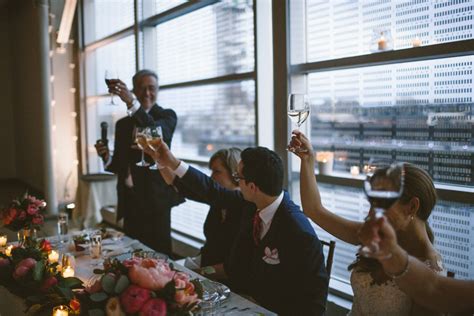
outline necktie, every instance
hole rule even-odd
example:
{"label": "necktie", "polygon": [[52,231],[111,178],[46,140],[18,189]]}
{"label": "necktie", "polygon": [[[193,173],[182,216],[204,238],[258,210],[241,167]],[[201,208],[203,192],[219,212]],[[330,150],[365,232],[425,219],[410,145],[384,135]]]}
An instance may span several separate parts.
{"label": "necktie", "polygon": [[253,218],[253,238],[256,246],[258,246],[260,240],[261,230],[261,221],[262,221],[259,215],[259,212],[256,212]]}

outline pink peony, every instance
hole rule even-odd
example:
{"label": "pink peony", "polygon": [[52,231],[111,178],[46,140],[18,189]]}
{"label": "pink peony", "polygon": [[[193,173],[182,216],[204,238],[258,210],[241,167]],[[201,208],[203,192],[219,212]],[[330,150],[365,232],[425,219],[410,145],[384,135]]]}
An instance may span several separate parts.
{"label": "pink peony", "polygon": [[175,272],[171,270],[168,263],[163,260],[157,259],[144,259],[138,264],[132,265],[129,269],[129,278],[132,284],[136,284],[144,288],[151,290],[159,290],[163,288],[169,282],[173,279]]}
{"label": "pink peony", "polygon": [[128,268],[129,268],[134,265],[140,265],[143,260],[142,258],[136,257],[132,257],[134,258],[127,259],[123,261],[123,265]]}
{"label": "pink peony", "polygon": [[110,297],[106,304],[106,315],[109,316],[120,316],[124,315],[124,314],[121,308],[119,300],[117,297]]}
{"label": "pink peony", "polygon": [[120,299],[121,304],[124,309],[126,313],[137,313],[141,309],[145,302],[147,302],[150,298],[150,291],[141,287],[132,284],[121,294]]}
{"label": "pink peony", "polygon": [[50,276],[43,281],[41,286],[40,289],[43,292],[47,292],[51,287],[56,285],[58,282],[57,278],[53,276]]}
{"label": "pink peony", "polygon": [[140,311],[140,316],[166,316],[167,314],[167,306],[165,301],[159,298],[154,298],[156,299],[151,299],[146,302],[143,306]]}
{"label": "pink peony", "polygon": [[27,214],[25,211],[20,211],[18,218],[20,220],[24,220],[26,218]]}
{"label": "pink peony", "polygon": [[18,279],[24,277],[36,264],[36,260],[32,258],[26,258],[19,262],[15,269],[14,273],[13,274],[13,278]]}
{"label": "pink peony", "polygon": [[38,213],[38,209],[35,204],[31,204],[29,205],[28,205],[27,209],[27,213],[30,215],[34,215]]}
{"label": "pink peony", "polygon": [[189,282],[189,277],[187,274],[179,272],[181,273],[177,273],[176,277],[174,278],[176,290],[175,296],[175,300],[178,305],[181,306],[193,303],[198,301],[198,296],[196,292],[195,293],[195,288],[193,283]]}

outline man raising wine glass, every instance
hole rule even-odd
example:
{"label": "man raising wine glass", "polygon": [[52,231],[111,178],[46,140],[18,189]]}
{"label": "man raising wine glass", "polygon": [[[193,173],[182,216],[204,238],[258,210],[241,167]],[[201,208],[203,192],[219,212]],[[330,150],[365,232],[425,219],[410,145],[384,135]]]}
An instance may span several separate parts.
{"label": "man raising wine glass", "polygon": [[111,155],[107,144],[98,140],[95,146],[98,154],[103,160],[105,170],[118,174],[117,191],[118,198],[117,213],[117,220],[124,218],[124,229],[126,234],[139,240],[157,251],[170,254],[171,252],[170,208],[184,201],[163,180],[159,172],[150,170],[146,165],[135,165],[141,159],[141,152],[134,144],[134,132],[139,128],[161,126],[163,141],[170,146],[172,138],[177,122],[176,113],[171,109],[164,109],[156,103],[159,86],[157,74],[150,70],[142,70],[133,75],[133,89],[130,91],[124,82],[119,79],[109,79],[107,83],[109,92],[120,97],[127,107],[127,116],[117,121],[115,131],[114,153]]}

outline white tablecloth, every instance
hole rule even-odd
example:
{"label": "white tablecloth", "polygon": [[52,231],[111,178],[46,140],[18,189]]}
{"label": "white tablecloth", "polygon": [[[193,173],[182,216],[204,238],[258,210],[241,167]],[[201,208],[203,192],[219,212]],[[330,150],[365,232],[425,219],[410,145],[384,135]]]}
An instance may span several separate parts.
{"label": "white tablecloth", "polygon": [[[222,302],[220,307],[217,312],[217,315],[277,315],[234,293],[231,293],[228,299]],[[75,271],[75,276],[86,282],[93,276],[93,270],[96,268],[102,268],[101,264],[102,260],[96,259],[91,259],[86,250],[81,253],[76,253],[67,246],[63,248],[63,252],[68,252],[75,255],[76,266]],[[132,251],[135,249],[152,250],[136,240],[133,240],[126,236],[116,243],[109,239],[104,240],[103,245],[104,256],[110,256]],[[0,316],[23,315],[24,305],[22,299],[10,293],[4,287],[0,286]],[[204,279],[204,277],[188,269],[181,265],[174,263],[176,269],[187,272],[194,278]]]}

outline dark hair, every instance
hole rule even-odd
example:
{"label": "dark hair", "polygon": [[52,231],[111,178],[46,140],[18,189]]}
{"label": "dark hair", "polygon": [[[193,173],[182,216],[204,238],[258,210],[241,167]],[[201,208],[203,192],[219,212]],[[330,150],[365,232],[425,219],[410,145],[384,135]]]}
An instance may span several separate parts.
{"label": "dark hair", "polygon": [[232,174],[237,171],[237,167],[240,160],[241,149],[234,147],[226,149],[222,149],[214,153],[211,157],[209,161],[209,169],[214,161],[219,159],[223,164],[224,168],[228,171],[229,175],[232,179],[232,184],[238,185],[238,183],[232,178]]}
{"label": "dark hair", "polygon": [[[416,216],[425,222],[425,226],[429,239],[433,244],[434,240],[434,235],[428,223],[428,219],[437,201],[437,196],[434,184],[429,174],[421,168],[409,163],[404,163],[403,165],[405,173],[404,178],[404,187],[402,195],[399,200],[400,203],[406,205],[416,196],[419,200],[419,208],[416,213]],[[360,267],[362,271],[368,272],[380,268],[380,264],[377,260],[358,256],[355,262],[354,261],[347,269],[351,270],[355,267]]]}
{"label": "dark hair", "polygon": [[158,83],[158,77],[157,73],[151,70],[145,69],[139,71],[133,76],[132,80],[134,89],[137,85],[137,81],[141,78],[145,76],[150,76],[154,77],[157,81]]}
{"label": "dark hair", "polygon": [[283,163],[280,157],[275,152],[263,147],[246,148],[241,154],[241,160],[243,165],[242,174],[246,182],[253,182],[264,193],[271,196],[276,196],[281,193],[283,185],[283,176],[284,172]]}

